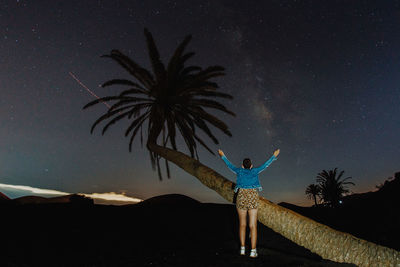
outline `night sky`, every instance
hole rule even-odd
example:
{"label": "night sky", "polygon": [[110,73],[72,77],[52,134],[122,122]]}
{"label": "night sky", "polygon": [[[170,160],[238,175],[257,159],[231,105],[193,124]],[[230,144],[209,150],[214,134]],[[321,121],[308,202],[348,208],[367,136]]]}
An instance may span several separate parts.
{"label": "night sky", "polygon": [[[114,78],[134,79],[113,60],[99,57],[117,48],[145,67],[151,70],[143,31],[145,26],[152,33],[164,62],[168,61],[178,44],[190,33],[193,37],[186,50],[197,54],[186,63],[201,66],[220,65],[226,68],[226,76],[214,78],[222,91],[231,94],[234,100],[219,100],[238,115],[234,117],[219,111],[211,112],[227,123],[233,135],[229,137],[217,129],[211,128],[221,144],[215,146],[209,138],[206,143],[216,152],[220,148],[233,163],[239,166],[243,158],[250,157],[255,165],[263,164],[279,147],[281,154],[259,177],[264,190],[259,194],[275,202],[284,201],[302,205],[311,204],[303,192],[322,170],[345,170],[344,177],[351,176],[356,186],[349,188],[354,192],[369,191],[400,169],[400,1],[152,1],[1,1],[0,13],[0,183],[26,186],[70,192],[99,193],[114,192],[143,199],[158,195],[172,193],[184,194],[203,202],[227,203],[223,198],[200,183],[196,178],[173,166],[171,178],[160,182],[156,172],[152,171],[148,151],[136,140],[132,154],[128,150],[129,139],[123,135],[130,121],[124,120],[114,125],[102,136],[101,131],[106,122],[99,124],[91,135],[90,126],[108,109],[101,104],[82,110],[83,106],[95,98],[69,75],[70,71],[99,97],[116,94],[125,89],[117,86],[102,88],[98,85]],[[200,147],[199,160],[234,182],[236,178],[220,158]],[[180,138],[178,146],[182,152],[189,153]]]}

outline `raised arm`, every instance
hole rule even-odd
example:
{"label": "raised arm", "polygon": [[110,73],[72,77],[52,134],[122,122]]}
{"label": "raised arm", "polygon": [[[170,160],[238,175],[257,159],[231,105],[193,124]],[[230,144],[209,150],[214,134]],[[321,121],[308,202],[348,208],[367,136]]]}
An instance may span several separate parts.
{"label": "raised arm", "polygon": [[233,165],[227,158],[222,151],[223,150],[218,150],[219,154],[224,162],[225,162],[229,169],[233,171],[236,174],[239,169],[239,168]]}
{"label": "raised arm", "polygon": [[275,150],[273,155],[272,155],[270,159],[260,166],[255,168],[254,168],[257,172],[258,173],[259,173],[269,166],[272,162],[272,161],[276,160],[278,155],[279,155],[280,151],[280,149],[276,149],[278,150]]}
{"label": "raised arm", "polygon": [[272,162],[273,161],[277,159],[275,155],[272,155],[270,159],[265,162],[265,163],[258,167],[254,168],[254,170],[258,173],[262,172],[265,169],[269,166]]}

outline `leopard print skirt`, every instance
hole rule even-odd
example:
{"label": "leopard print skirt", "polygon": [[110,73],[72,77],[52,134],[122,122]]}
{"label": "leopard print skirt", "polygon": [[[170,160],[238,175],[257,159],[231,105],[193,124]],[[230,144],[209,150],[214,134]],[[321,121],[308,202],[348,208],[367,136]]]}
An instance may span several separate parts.
{"label": "leopard print skirt", "polygon": [[242,209],[257,209],[258,207],[259,194],[256,188],[249,189],[239,188],[238,195],[237,194],[236,204],[237,208]]}

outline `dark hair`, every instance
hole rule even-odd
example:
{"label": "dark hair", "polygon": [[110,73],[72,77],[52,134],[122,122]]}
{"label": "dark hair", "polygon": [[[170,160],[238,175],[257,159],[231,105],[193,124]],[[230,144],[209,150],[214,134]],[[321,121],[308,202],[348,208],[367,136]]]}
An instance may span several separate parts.
{"label": "dark hair", "polygon": [[249,158],[245,158],[243,161],[243,166],[245,169],[249,169],[250,168],[252,164],[250,159]]}

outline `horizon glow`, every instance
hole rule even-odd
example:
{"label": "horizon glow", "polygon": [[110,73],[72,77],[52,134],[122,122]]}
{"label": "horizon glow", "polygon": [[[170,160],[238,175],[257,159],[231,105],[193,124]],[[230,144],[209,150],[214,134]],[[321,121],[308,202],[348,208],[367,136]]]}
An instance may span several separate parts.
{"label": "horizon glow", "polygon": [[[137,203],[143,201],[142,199],[130,197],[123,193],[121,194],[113,192],[107,192],[105,193],[75,193],[94,199],[99,199],[111,201],[119,201]],[[56,190],[48,189],[37,188],[29,186],[22,185],[18,185],[4,184],[0,183],[0,188],[15,190],[24,191],[39,195],[54,195],[56,196],[74,194],[72,193],[64,192]]]}

